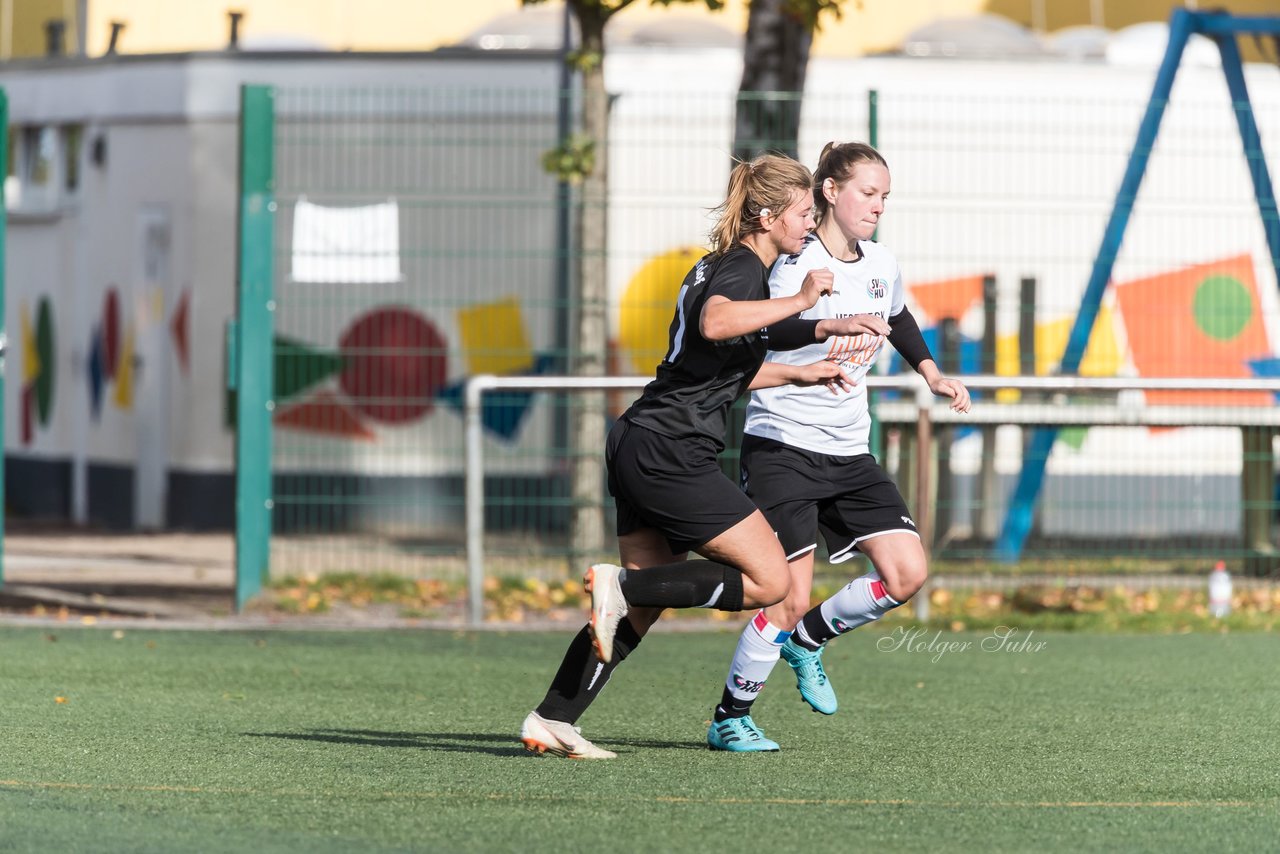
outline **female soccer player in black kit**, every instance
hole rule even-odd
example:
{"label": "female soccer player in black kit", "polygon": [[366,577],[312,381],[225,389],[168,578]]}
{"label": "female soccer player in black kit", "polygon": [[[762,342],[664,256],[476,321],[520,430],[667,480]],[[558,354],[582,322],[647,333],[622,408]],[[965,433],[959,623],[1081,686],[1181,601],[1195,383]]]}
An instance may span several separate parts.
{"label": "female soccer player in black kit", "polygon": [[[814,225],[812,175],[800,162],[768,154],[734,167],[711,239],[712,250],[689,271],[680,289],[670,332],[670,347],[653,380],[615,425],[605,446],[609,487],[617,505],[617,529],[622,567],[600,563],[587,570],[586,583],[592,595],[591,623],[574,638],[544,700],[524,721],[520,738],[529,751],[578,758],[613,758],[580,735],[574,723],[603,687],[617,663],[631,653],[665,608],[701,607],[729,611],[763,607],[783,600],[790,584],[787,560],[772,527],[749,498],[721,472],[718,462],[731,404],[748,390],[790,383],[827,387],[832,394],[851,389],[842,367],[826,359],[807,365],[764,364],[767,347],[801,346],[815,340],[812,328],[803,341],[766,341],[766,329],[813,306],[832,291],[832,271],[814,268],[806,274],[797,292],[784,299],[769,299],[769,271],[779,256],[799,253]],[[888,325],[879,317],[845,318],[830,334],[888,333]],[[685,561],[690,550],[705,560]]]}

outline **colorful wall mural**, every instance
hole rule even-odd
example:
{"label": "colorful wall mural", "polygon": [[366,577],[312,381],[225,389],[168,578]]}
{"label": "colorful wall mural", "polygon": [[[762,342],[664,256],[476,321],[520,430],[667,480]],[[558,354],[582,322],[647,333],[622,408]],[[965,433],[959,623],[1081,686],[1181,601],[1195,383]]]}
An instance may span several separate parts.
{"label": "colorful wall mural", "polygon": [[24,446],[32,442],[37,426],[46,427],[52,419],[56,368],[53,308],[47,296],[38,300],[34,325],[27,304],[23,303],[20,310],[22,364],[20,398],[20,441]]}

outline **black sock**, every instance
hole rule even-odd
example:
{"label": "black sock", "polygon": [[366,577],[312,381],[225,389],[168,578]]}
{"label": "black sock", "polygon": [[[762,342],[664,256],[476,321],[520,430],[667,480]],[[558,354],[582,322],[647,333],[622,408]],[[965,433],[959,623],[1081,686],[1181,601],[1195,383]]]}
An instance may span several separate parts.
{"label": "black sock", "polygon": [[742,610],[744,594],[741,571],[731,566],[708,560],[692,560],[635,570],[626,570],[621,580],[622,590],[628,604],[634,606],[684,608],[702,607],[734,612]]}
{"label": "black sock", "polygon": [[790,636],[796,644],[815,652],[821,645],[838,636],[837,632],[823,620],[820,606],[813,608],[803,616],[800,622],[803,627],[803,632],[796,631]]}
{"label": "black sock", "polygon": [[588,627],[584,627],[572,640],[544,699],[535,711],[544,718],[574,724],[601,692],[613,671],[639,644],[642,638],[635,630],[630,621],[624,618],[619,624],[615,634],[612,660],[607,664],[599,661],[594,652]]}
{"label": "black sock", "polygon": [[717,723],[733,717],[743,717],[749,715],[754,699],[742,700],[735,698],[726,685],[723,691],[721,700],[714,712],[714,719]]}

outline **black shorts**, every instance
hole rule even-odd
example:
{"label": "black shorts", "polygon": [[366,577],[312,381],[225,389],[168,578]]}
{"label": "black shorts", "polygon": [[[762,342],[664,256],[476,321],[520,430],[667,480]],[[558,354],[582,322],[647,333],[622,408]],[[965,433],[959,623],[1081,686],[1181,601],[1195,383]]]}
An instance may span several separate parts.
{"label": "black shorts", "polygon": [[656,529],[665,536],[673,554],[693,550],[734,526],[757,510],[756,506],[720,469],[715,445],[706,440],[669,438],[619,419],[611,431],[605,444],[609,493],[615,498],[618,536],[647,528]]}
{"label": "black shorts", "polygon": [[817,536],[820,529],[834,564],[849,560],[861,540],[892,532],[916,533],[915,524],[898,489],[871,454],[840,456],[819,454],[748,434],[744,438],[741,455],[742,488],[758,506],[776,532],[789,560],[816,548]]}

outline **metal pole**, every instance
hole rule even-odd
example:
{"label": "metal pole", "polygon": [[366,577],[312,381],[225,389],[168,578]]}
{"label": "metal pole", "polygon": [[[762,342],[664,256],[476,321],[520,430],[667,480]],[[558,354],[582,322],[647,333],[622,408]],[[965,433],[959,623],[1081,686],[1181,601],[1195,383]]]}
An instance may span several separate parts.
{"label": "metal pole", "polygon": [[[980,430],[982,446],[978,476],[972,492],[976,497],[971,518],[971,526],[979,538],[985,541],[994,539],[998,524],[995,508],[997,491],[995,460],[996,428],[988,425]],[[998,304],[997,283],[995,276],[989,275],[983,277],[983,325],[981,370],[996,374],[996,320]]]}
{"label": "metal pole", "polygon": [[[555,351],[552,372],[567,373],[570,369],[571,331],[570,327],[572,284],[572,199],[570,182],[562,179],[557,181],[555,193],[555,249],[554,276],[555,299],[554,314],[554,339]],[[572,48],[572,10],[567,2],[563,11],[560,47],[556,121],[557,125],[557,143],[563,146],[572,134],[573,76],[570,64],[570,55]],[[552,417],[553,442],[566,448],[569,440],[568,408],[562,399],[555,406]]]}
{"label": "metal pole", "polygon": [[238,324],[236,364],[238,370],[235,451],[236,481],[236,604],[237,611],[260,590],[268,575],[272,511],[271,420],[274,407],[273,370],[273,252],[275,204],[274,197],[274,91],[268,86],[243,86],[241,90],[240,169],[238,241]]}
{"label": "metal pole", "polygon": [[931,556],[934,530],[933,515],[930,509],[930,493],[932,458],[932,425],[929,408],[932,402],[931,393],[927,387],[922,387],[918,390],[916,399],[918,410],[917,426],[915,486],[916,496],[915,519],[927,562]]}
{"label": "metal pole", "polygon": [[493,378],[489,375],[477,375],[466,382],[464,394],[465,454],[465,512],[468,589],[468,625],[476,629],[483,624],[484,611],[483,590],[484,568],[483,544],[484,514],[482,405],[482,394]]}
{"label": "metal pole", "polygon": [[[878,150],[879,146],[879,123],[878,90],[872,88],[868,93],[868,143],[874,148]],[[874,241],[878,239],[878,225],[871,238]]]}
{"label": "metal pole", "polygon": [[[868,143],[878,150],[879,117],[878,112],[878,90],[871,88],[868,92]],[[884,465],[884,436],[878,420],[872,419],[868,439],[869,451],[876,460]],[[875,402],[875,397],[868,389],[867,402],[868,406],[873,406]],[[872,236],[873,242],[878,236],[878,225]]]}

